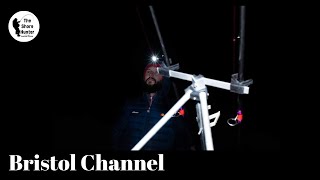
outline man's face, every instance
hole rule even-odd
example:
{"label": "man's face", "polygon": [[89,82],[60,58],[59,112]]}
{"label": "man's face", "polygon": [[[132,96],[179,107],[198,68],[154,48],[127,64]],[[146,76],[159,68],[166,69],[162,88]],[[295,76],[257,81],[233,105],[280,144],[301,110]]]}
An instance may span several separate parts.
{"label": "man's face", "polygon": [[144,82],[145,80],[144,86],[144,90],[149,93],[153,93],[161,89],[162,87],[162,82],[163,76],[158,73],[156,67],[152,66],[151,66],[147,68],[144,75]]}
{"label": "man's face", "polygon": [[148,68],[145,73],[144,78],[145,83],[149,86],[152,86],[158,83],[160,83],[163,78],[163,76],[157,72],[157,67],[154,67],[152,66]]}

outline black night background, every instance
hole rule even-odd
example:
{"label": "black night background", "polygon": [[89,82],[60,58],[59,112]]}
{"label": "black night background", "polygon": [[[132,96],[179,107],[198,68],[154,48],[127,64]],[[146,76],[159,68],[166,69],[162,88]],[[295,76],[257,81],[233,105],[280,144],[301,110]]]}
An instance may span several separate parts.
{"label": "black night background", "polygon": [[[6,51],[14,58],[8,62],[10,92],[12,116],[13,121],[21,122],[21,128],[31,123],[40,136],[46,136],[44,144],[56,149],[108,149],[110,127],[115,120],[125,97],[140,93],[139,84],[142,76],[143,66],[152,54],[162,55],[161,47],[148,5],[153,6],[167,53],[174,63],[179,63],[181,72],[197,75],[201,74],[208,78],[229,82],[232,74],[237,72],[238,53],[238,44],[233,43],[234,34],[239,34],[239,8],[234,9],[233,3],[205,5],[205,4],[161,2],[154,1],[151,3],[117,3],[109,5],[92,4],[88,5],[74,4],[64,6],[56,5],[45,5],[38,9],[29,9],[39,16],[40,30],[37,38],[28,43],[20,43],[12,40],[9,33],[6,37],[7,43]],[[259,79],[266,63],[261,63],[266,60],[260,54],[268,56],[265,51],[265,42],[271,40],[263,26],[266,22],[263,16],[264,8],[248,6],[246,16],[245,66],[244,73],[245,79],[253,79],[249,95],[241,95],[244,106],[244,120],[240,128],[227,126],[226,119],[235,116],[237,105],[237,99],[234,93],[208,86],[208,103],[212,108],[209,113],[221,111],[221,115],[216,126],[212,128],[214,143],[217,150],[226,151],[238,150],[259,151],[280,151],[279,129],[270,123],[265,122],[261,103],[264,97],[258,95],[264,83]],[[175,79],[180,96],[191,83],[183,80]],[[191,101],[187,104],[190,117],[195,109]],[[18,8],[8,8],[7,13],[8,17]],[[46,124],[37,130],[37,123]]]}
{"label": "black night background", "polygon": [[[89,152],[94,151],[105,152],[110,150],[110,131],[126,98],[140,93],[140,86],[144,65],[152,54],[162,55],[161,47],[148,5],[153,5],[167,53],[174,63],[179,63],[181,72],[198,75],[221,81],[230,82],[232,74],[238,72],[238,39],[235,44],[233,40],[239,33],[239,5],[246,5],[246,28],[244,68],[244,79],[253,79],[249,94],[240,96],[243,104],[244,120],[239,126],[231,127],[226,122],[228,118],[235,117],[237,109],[237,95],[229,91],[208,87],[208,103],[211,107],[210,114],[220,111],[221,115],[216,125],[212,128],[213,142],[216,152],[282,152],[284,124],[282,104],[286,97],[281,89],[276,90],[273,82],[283,80],[276,75],[281,73],[284,66],[276,63],[286,56],[282,47],[287,45],[290,35],[283,35],[292,20],[286,18],[285,7],[272,6],[272,14],[268,6],[231,1],[223,3],[212,3],[157,1],[131,1],[125,2],[81,4],[77,3],[60,4],[44,3],[33,6],[16,5],[7,7],[4,16],[8,21],[13,14],[22,9],[28,10],[36,15],[40,23],[39,35],[29,43],[21,43],[13,39],[8,32],[3,34],[5,45],[2,49],[6,56],[2,67],[4,75],[7,120],[10,124],[7,129],[12,134],[8,135],[9,153],[42,151],[65,152]],[[194,125],[194,134],[197,139],[197,128],[194,102],[190,99],[186,105],[186,111]],[[177,86],[180,97],[191,83],[183,80],[173,79]],[[273,98],[277,94],[283,99]],[[7,22],[2,26],[7,29]],[[172,98],[176,98],[172,92]]]}

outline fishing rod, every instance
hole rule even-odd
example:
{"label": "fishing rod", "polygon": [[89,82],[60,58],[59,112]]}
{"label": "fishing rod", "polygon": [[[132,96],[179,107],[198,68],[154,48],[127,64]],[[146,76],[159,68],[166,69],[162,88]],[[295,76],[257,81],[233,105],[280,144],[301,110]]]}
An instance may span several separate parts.
{"label": "fishing rod", "polygon": [[[178,70],[179,68],[179,63],[172,65],[172,61],[171,58],[168,57],[166,49],[162,37],[157,20],[155,13],[155,12],[152,5],[149,5],[149,7],[152,17],[156,30],[160,43],[164,58],[165,58],[165,63],[167,67],[168,67],[172,70]],[[172,84],[176,98],[179,99],[179,94],[175,83],[173,81]]]}
{"label": "fishing rod", "polygon": [[238,52],[239,50],[238,57],[238,73],[232,74],[231,79],[231,90],[229,91],[237,93],[237,107],[236,116],[233,118],[229,118],[226,122],[231,126],[235,126],[241,123],[243,119],[243,107],[240,90],[239,89],[240,86],[248,86],[252,84],[253,80],[252,79],[244,80],[244,70],[245,50],[245,42],[246,38],[245,34],[246,16],[246,6],[242,5],[240,7],[240,33],[238,37],[239,41],[239,47]]}

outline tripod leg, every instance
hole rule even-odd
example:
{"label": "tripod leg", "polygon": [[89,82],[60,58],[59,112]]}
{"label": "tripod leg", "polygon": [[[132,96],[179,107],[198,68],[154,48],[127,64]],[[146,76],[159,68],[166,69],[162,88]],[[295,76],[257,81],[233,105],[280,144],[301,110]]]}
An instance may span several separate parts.
{"label": "tripod leg", "polygon": [[212,134],[210,124],[208,108],[207,101],[207,95],[205,91],[199,93],[199,96],[201,108],[201,117],[200,121],[202,121],[203,129],[204,139],[205,146],[205,150],[211,151],[209,150],[214,150],[213,145]]}
{"label": "tripod leg", "polygon": [[136,151],[141,149],[159,130],[165,125],[167,121],[169,121],[174,114],[190,99],[190,96],[192,92],[192,90],[189,90],[185,92],[184,96],[182,96],[178,102],[160,119],[158,123],[154,125],[144,137],[132,148],[132,151]]}

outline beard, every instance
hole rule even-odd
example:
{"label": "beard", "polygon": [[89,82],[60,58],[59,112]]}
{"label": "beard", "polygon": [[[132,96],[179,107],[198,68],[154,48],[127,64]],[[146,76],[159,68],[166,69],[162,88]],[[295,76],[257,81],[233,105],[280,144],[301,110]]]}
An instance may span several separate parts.
{"label": "beard", "polygon": [[[143,88],[145,92],[149,93],[153,93],[158,91],[162,88],[162,84],[163,83],[159,82],[154,83],[156,84],[150,85],[145,82],[149,80],[148,79],[144,82],[144,86]],[[155,78],[154,81],[156,81]]]}

